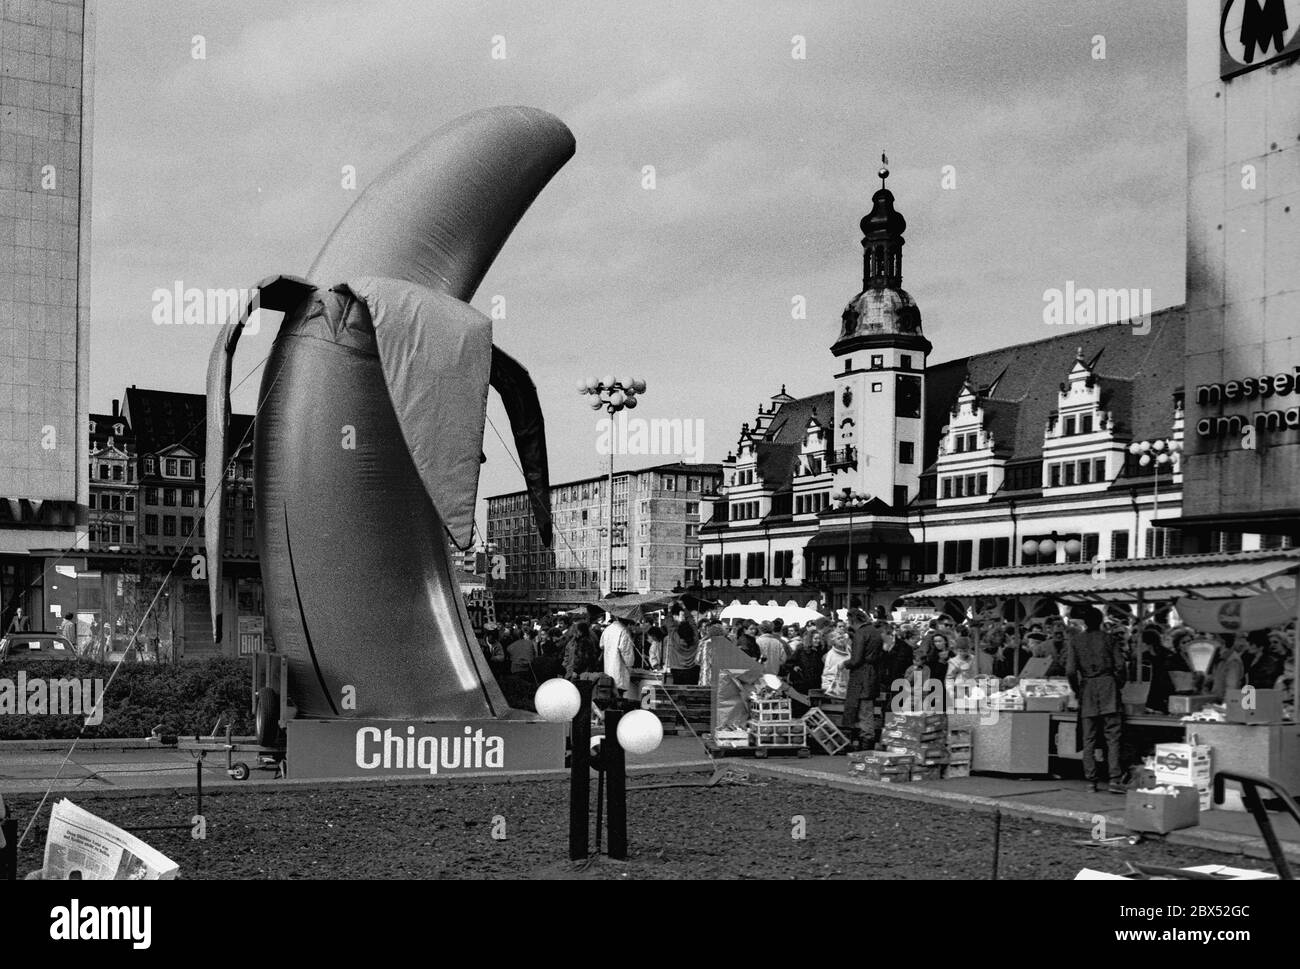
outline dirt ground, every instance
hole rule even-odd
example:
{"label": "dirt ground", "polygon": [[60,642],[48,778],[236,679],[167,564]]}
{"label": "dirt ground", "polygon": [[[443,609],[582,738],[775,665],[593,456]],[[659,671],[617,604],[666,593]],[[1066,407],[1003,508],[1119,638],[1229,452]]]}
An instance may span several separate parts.
{"label": "dirt ground", "polygon": [[[993,870],[993,816],[887,797],[764,779],[745,785],[703,788],[701,774],[632,777],[628,797],[629,861],[601,861],[577,872],[567,861],[568,789],[563,781],[373,787],[346,785],[335,790],[273,791],[251,786],[205,794],[206,840],[193,840],[189,830],[140,832],[140,836],[180,864],[182,879],[565,878],[734,879],[740,878],[989,879]],[[1127,860],[1174,866],[1217,863],[1264,869],[1268,863],[1150,840],[1133,847],[1093,848],[1073,843],[1089,837],[1088,829],[1002,818],[998,877],[1005,879],[1070,879],[1084,866],[1119,873]],[[120,826],[191,823],[195,799],[170,792],[130,797],[71,796],[74,802]],[[39,868],[51,797],[20,854],[20,873]],[[30,796],[11,800],[21,830],[40,798]]]}

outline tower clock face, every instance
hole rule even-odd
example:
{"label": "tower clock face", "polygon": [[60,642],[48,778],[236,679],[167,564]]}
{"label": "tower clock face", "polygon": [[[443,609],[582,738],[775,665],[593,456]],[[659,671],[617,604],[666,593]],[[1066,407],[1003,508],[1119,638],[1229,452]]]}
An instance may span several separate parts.
{"label": "tower clock face", "polygon": [[843,391],[841,400],[844,407],[847,407],[851,405],[853,398],[852,389],[846,386]]}
{"label": "tower clock face", "polygon": [[921,381],[918,376],[902,374],[897,374],[896,379],[896,417],[921,418]]}

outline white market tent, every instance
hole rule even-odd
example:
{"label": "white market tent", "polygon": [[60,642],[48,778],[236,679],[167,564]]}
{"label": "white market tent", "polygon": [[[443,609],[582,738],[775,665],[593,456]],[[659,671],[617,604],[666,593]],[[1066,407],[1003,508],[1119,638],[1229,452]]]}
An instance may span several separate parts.
{"label": "white market tent", "polygon": [[733,601],[722,610],[721,615],[722,620],[746,619],[758,622],[769,621],[779,618],[787,625],[796,624],[806,624],[824,618],[821,612],[810,606],[801,606],[794,600],[788,600],[786,604],[780,605],[774,600],[769,600],[765,605],[752,600],[748,603],[741,603],[738,599]]}

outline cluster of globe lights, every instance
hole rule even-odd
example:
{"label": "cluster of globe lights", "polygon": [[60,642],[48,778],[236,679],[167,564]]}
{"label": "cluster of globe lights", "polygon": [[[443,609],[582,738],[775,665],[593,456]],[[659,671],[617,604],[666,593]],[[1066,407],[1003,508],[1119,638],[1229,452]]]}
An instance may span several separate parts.
{"label": "cluster of globe lights", "polygon": [[[535,706],[538,714],[544,721],[555,723],[569,723],[577,716],[581,707],[581,698],[577,687],[567,679],[553,678],[541,684],[535,693]],[[663,740],[663,729],[660,720],[650,710],[638,709],[624,714],[619,721],[616,732],[618,744],[626,751],[633,754],[645,754],[656,750]]]}
{"label": "cluster of globe lights", "polygon": [[1139,457],[1139,464],[1144,467],[1149,466],[1153,461],[1158,465],[1169,464],[1182,450],[1182,443],[1175,441],[1156,440],[1151,441],[1134,442],[1129,445],[1129,453]]}
{"label": "cluster of globe lights", "polygon": [[[1040,554],[1046,556],[1054,556],[1059,542],[1050,538],[1039,541],[1031,539],[1024,542],[1021,549],[1027,557],[1032,557]],[[1062,543],[1068,555],[1072,557],[1078,555],[1083,547],[1078,539],[1070,539]]]}
{"label": "cluster of globe lights", "polygon": [[644,393],[647,387],[646,380],[639,378],[606,376],[602,379],[590,378],[580,381],[577,386],[579,393],[593,396],[591,406],[594,411],[606,407],[611,413],[626,408],[631,409],[637,406],[637,395]]}

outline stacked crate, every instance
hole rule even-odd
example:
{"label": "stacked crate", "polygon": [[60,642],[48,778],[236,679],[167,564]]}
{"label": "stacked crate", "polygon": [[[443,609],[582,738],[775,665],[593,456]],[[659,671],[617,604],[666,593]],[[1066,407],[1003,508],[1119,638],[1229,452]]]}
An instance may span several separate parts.
{"label": "stacked crate", "polygon": [[947,738],[948,752],[948,761],[942,774],[946,778],[966,777],[970,775],[972,755],[972,732],[969,728],[949,729]]}
{"label": "stacked crate", "polygon": [[913,757],[909,754],[875,750],[848,753],[849,771],[851,775],[873,780],[892,783],[906,783],[912,780],[913,766]]}
{"label": "stacked crate", "polygon": [[806,745],[807,729],[803,721],[793,718],[791,700],[787,697],[756,698],[749,700],[750,718],[748,728],[750,746],[762,748],[773,747],[802,747]]}
{"label": "stacked crate", "polygon": [[656,683],[645,686],[642,692],[642,707],[651,711],[658,717],[666,735],[675,735],[682,732],[704,733],[712,728],[712,696],[709,686],[675,686]]}
{"label": "stacked crate", "polygon": [[941,713],[899,713],[891,712],[886,718],[880,746],[890,753],[912,756],[912,780],[938,780],[941,776],[943,766],[948,762],[947,735],[947,716]]}

